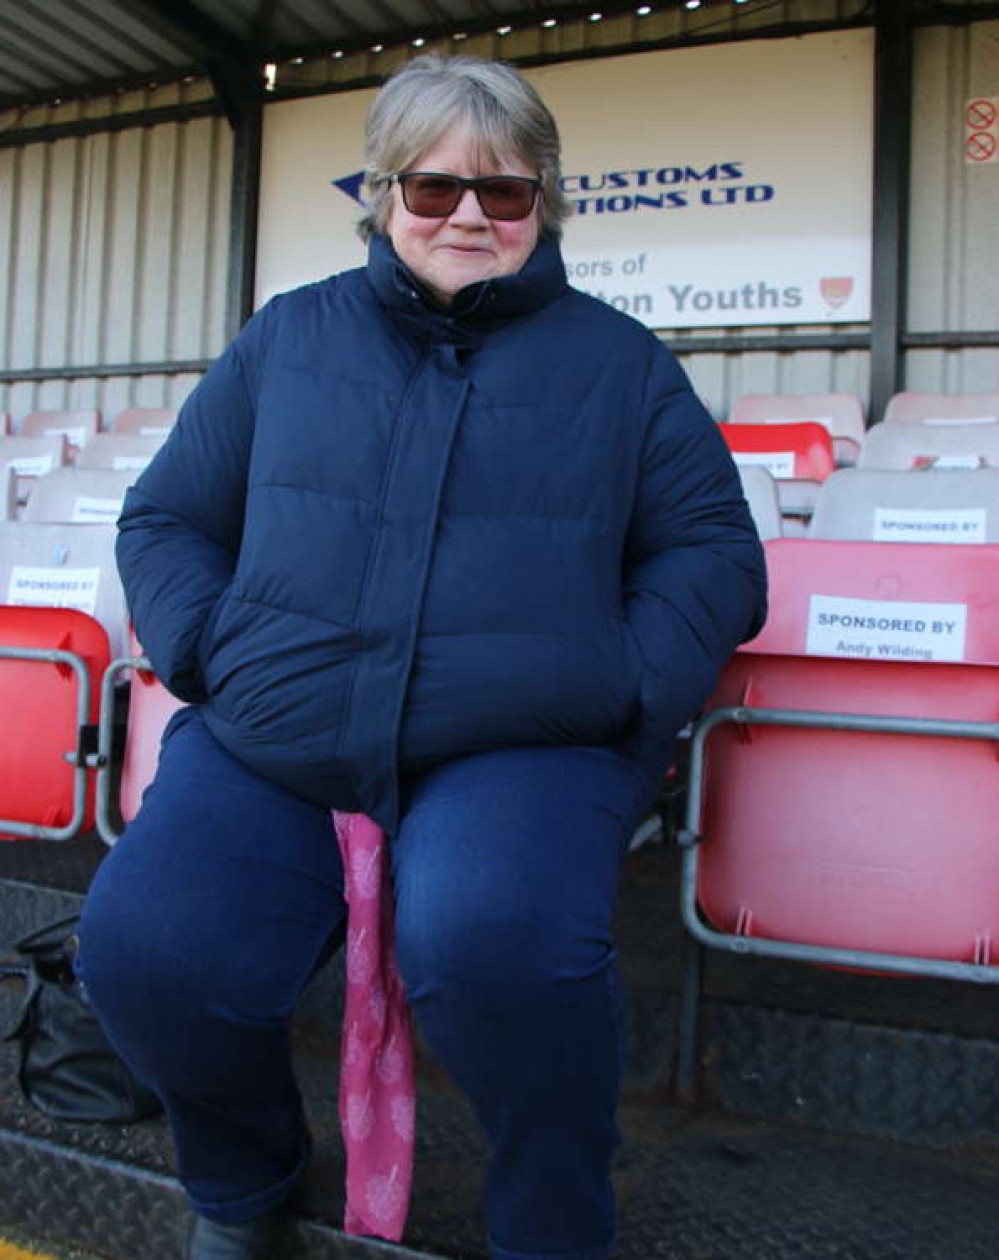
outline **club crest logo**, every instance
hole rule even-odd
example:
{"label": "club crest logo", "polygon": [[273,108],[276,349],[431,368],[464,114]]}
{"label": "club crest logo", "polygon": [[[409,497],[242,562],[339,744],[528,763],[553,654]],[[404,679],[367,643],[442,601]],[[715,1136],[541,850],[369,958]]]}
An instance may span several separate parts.
{"label": "club crest logo", "polygon": [[852,294],[854,285],[853,277],[822,277],[819,282],[821,295],[826,304],[835,309],[842,307],[849,299]]}

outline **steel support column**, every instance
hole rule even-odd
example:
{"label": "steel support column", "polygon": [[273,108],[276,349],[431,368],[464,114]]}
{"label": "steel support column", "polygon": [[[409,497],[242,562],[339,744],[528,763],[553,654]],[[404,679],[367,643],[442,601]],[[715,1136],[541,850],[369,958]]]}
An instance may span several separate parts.
{"label": "steel support column", "polygon": [[875,0],[875,86],[871,356],[870,421],[880,422],[890,396],[902,387],[901,337],[905,329],[913,66],[913,24],[911,0]]}

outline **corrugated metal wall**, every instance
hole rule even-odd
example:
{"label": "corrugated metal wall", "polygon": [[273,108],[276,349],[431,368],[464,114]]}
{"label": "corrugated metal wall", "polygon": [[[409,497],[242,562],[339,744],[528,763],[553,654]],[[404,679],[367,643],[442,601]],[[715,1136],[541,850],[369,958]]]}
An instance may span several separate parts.
{"label": "corrugated metal wall", "polygon": [[[999,331],[999,163],[968,164],[965,158],[965,113],[967,101],[979,97],[999,97],[999,20],[958,27],[934,27],[916,32],[911,195],[911,244],[908,283],[909,333]],[[999,347],[959,350],[911,349],[906,352],[906,385],[910,389],[961,392],[987,392],[999,389]]]}
{"label": "corrugated metal wall", "polygon": [[[227,257],[232,144],[229,124],[218,116],[0,149],[0,370],[32,373],[33,379],[0,384],[0,407],[18,420],[37,408],[100,408],[107,424],[125,405],[177,405],[198,379],[197,374],[152,373],[127,377],[39,378],[39,373],[78,366],[194,361],[212,358],[222,347]],[[20,125],[71,121],[150,107],[149,92],[104,102],[81,102],[33,114]],[[156,91],[156,106],[179,103],[191,95],[177,88]]]}

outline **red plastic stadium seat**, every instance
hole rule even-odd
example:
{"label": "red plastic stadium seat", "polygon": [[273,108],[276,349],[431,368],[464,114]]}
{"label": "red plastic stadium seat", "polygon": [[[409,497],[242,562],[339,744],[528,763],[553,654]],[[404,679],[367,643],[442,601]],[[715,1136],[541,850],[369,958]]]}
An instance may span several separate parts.
{"label": "red plastic stadium seat", "polygon": [[808,421],[822,424],[832,435],[833,450],[837,465],[854,465],[865,434],[865,419],[859,395],[843,392],[818,394],[775,394],[757,393],[742,395],[734,400],[729,418],[729,423],[757,423],[784,424]]}
{"label": "red plastic stadium seat", "polygon": [[999,767],[999,548],[779,539],[766,545],[773,611],[763,632],[731,660],[693,738],[683,919],[699,941],[739,952],[951,978],[999,981],[999,831],[995,806]]}
{"label": "red plastic stadium seat", "polygon": [[99,623],[87,614],[73,609],[0,605],[0,833],[2,837],[66,839],[94,825],[90,773],[84,764],[86,727],[97,728],[100,681],[109,662],[108,636]]}
{"label": "red plastic stadium seat", "polygon": [[104,842],[110,845],[119,837],[118,825],[111,802],[112,781],[110,759],[113,742],[113,705],[115,683],[127,674],[131,674],[125,746],[119,786],[119,812],[126,824],[137,815],[143,793],[155,774],[162,735],[169,718],[184,703],[172,695],[148,668],[141,648],[132,631],[130,638],[130,656],[114,661],[106,673],[102,690],[100,748],[104,755],[98,777],[98,829]]}
{"label": "red plastic stadium seat", "polygon": [[823,425],[813,422],[777,425],[762,423],[722,424],[721,429],[725,440],[737,463],[762,464],[776,480],[803,479],[821,482],[835,470],[830,433]]}

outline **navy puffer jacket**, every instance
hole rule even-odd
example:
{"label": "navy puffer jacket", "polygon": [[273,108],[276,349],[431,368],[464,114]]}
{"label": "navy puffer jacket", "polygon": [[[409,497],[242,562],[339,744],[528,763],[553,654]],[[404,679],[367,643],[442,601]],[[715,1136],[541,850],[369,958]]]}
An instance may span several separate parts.
{"label": "navy puffer jacket", "polygon": [[311,801],[371,816],[391,832],[398,822],[398,777],[446,759],[507,745],[613,745],[627,752],[650,779],[668,763],[673,735],[701,706],[727,656],[762,623],[766,587],[761,549],[726,446],[673,358],[648,329],[568,286],[557,244],[543,240],[521,273],[468,286],[445,315],[429,303],[385,237],[376,237],[367,266],[279,296],[257,313],[193,391],[165,445],[128,495],[120,522],[118,560],[136,630],[156,673],[177,696],[201,705],[211,731],[236,758]]}

